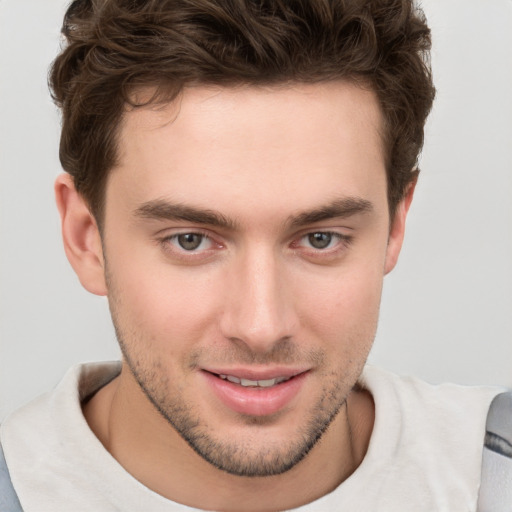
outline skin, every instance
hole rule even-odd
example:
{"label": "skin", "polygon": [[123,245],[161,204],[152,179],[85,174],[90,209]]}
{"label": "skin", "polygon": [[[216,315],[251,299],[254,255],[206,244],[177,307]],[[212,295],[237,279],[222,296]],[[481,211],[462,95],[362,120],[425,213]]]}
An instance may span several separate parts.
{"label": "skin", "polygon": [[[380,109],[374,93],[344,82],[264,88],[249,87],[225,88],[201,87],[186,89],[179,100],[165,107],[136,109],[126,113],[119,137],[119,162],[107,181],[105,215],[101,236],[97,224],[67,175],[57,178],[56,191],[66,252],[85,289],[107,297],[124,357],[122,373],[84,405],[84,415],[94,433],[125,469],[147,486],[167,498],[193,507],[218,510],[266,511],[297,507],[330,492],[351,474],[364,459],[373,426],[374,408],[370,394],[356,385],[375,336],[383,278],[396,264],[404,233],[406,215],[414,191],[412,186],[390,222],[388,210]],[[268,399],[259,404],[241,412],[224,403],[214,389],[215,373],[275,376],[288,372],[301,374],[300,385],[277,410],[268,409]]]}

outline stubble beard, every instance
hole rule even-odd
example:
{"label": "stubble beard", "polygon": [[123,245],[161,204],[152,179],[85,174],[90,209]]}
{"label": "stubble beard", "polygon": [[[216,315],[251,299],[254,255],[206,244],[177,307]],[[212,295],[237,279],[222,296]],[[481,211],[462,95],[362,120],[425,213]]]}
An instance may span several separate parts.
{"label": "stubble beard", "polygon": [[[302,426],[290,425],[290,441],[285,444],[282,440],[277,442],[267,437],[263,447],[260,440],[256,449],[251,443],[250,436],[245,442],[238,442],[222,437],[222,432],[216,431],[203,420],[197,410],[185,401],[178,386],[171,384],[166,376],[165,369],[156,361],[151,364],[144,364],[133,358],[116,325],[116,332],[126,364],[143,393],[161,415],[200,457],[218,469],[237,476],[252,477],[265,477],[285,473],[302,461],[319,441],[340,412],[347,413],[344,406],[351,386],[347,386],[340,375],[333,375],[327,380],[331,383],[329,389],[324,389],[315,406],[309,411],[308,419],[302,422]],[[242,417],[242,423],[251,429],[264,429],[271,423],[272,419],[253,417]]]}
{"label": "stubble beard", "polygon": [[[296,431],[290,437],[296,439],[286,444],[266,438],[264,446],[259,446],[256,451],[252,445],[250,438],[244,443],[221,439],[222,432],[216,432],[205,423],[197,412],[188,404],[182,398],[158,369],[159,364],[147,369],[132,360],[124,344],[120,341],[124,359],[130,371],[143,392],[156,409],[193,450],[206,461],[218,469],[237,476],[252,477],[262,477],[278,475],[286,472],[302,461],[311,450],[320,440],[328,428],[344,407],[347,394],[342,383],[336,382],[329,390],[325,390],[302,427],[289,426]],[[253,429],[265,429],[269,421],[256,417],[244,417],[243,423]]]}
{"label": "stubble beard", "polygon": [[[116,335],[126,364],[143,393],[161,415],[198,455],[216,468],[233,475],[247,477],[265,477],[285,473],[302,461],[319,441],[337,416],[341,413],[347,415],[346,400],[364,364],[362,360],[360,367],[326,373],[321,376],[327,384],[301,425],[290,425],[290,442],[276,441],[265,437],[265,443],[261,442],[262,432],[271,422],[273,418],[241,417],[242,424],[260,430],[256,450],[249,438],[241,442],[232,441],[228,438],[222,438],[222,432],[217,431],[203,420],[199,411],[186,401],[179,383],[171,383],[166,369],[157,355],[134,350],[146,336],[128,329],[129,335],[123,330],[118,313],[118,297],[110,285],[109,302]],[[305,358],[319,366],[326,356],[320,351],[299,357],[295,348],[286,342],[266,357],[242,355],[237,362],[246,362],[252,357],[253,361],[261,364],[305,362]],[[194,364],[195,357],[191,356],[190,367]]]}

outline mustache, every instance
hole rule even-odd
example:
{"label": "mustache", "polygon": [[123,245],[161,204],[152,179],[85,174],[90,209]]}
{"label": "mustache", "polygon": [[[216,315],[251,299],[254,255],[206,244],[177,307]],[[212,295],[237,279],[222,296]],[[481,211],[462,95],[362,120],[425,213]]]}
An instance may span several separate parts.
{"label": "mustache", "polygon": [[288,339],[279,340],[270,350],[265,352],[255,351],[248,345],[241,340],[236,339],[232,339],[230,345],[222,348],[218,346],[210,346],[199,349],[190,354],[189,363],[190,368],[194,369],[202,367],[202,362],[208,362],[208,364],[225,365],[252,365],[257,366],[286,365],[290,366],[297,365],[302,365],[321,366],[325,360],[326,356],[324,351],[320,349],[308,349],[300,348]]}

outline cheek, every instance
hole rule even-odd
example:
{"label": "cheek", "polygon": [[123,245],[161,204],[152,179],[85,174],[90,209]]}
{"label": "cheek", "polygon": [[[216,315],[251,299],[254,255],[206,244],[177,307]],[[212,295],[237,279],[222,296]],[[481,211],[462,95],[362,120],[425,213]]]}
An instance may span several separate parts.
{"label": "cheek", "polygon": [[123,336],[125,343],[136,342],[139,347],[149,346],[160,354],[176,355],[185,347],[190,347],[212,327],[212,318],[216,317],[215,290],[213,279],[200,273],[184,269],[174,268],[169,265],[152,265],[133,257],[128,261],[121,262],[116,266],[114,261],[108,266],[115,269],[115,273],[109,276],[109,300],[117,325]]}
{"label": "cheek", "polygon": [[332,344],[335,350],[342,349],[349,352],[356,352],[361,349],[366,350],[373,341],[377,324],[382,288],[382,271],[365,269],[353,269],[349,271],[343,271],[324,280],[317,280],[314,287],[310,287],[310,293],[304,295],[304,302],[301,308],[303,312],[309,311],[309,314],[302,314],[304,321],[308,323],[308,328],[317,332],[325,342]]}

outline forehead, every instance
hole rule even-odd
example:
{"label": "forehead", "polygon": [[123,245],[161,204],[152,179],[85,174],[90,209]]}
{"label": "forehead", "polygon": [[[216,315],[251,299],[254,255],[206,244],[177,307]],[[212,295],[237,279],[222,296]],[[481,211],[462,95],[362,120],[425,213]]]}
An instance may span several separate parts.
{"label": "forehead", "polygon": [[[383,120],[376,95],[372,90],[348,81],[332,81],[313,84],[294,83],[265,86],[242,85],[229,87],[213,86],[185,87],[173,101],[164,103],[150,103],[146,106],[128,108],[124,116],[121,127],[122,137],[137,137],[143,133],[153,132],[170,124],[176,125],[176,136],[180,131],[185,137],[191,129],[199,136],[209,137],[213,128],[217,133],[220,129],[236,143],[250,132],[263,134],[270,129],[286,128],[280,134],[293,136],[299,132],[310,137],[314,132],[325,139],[325,130],[339,128],[340,122],[344,123],[351,118],[353,127],[364,125],[366,129],[383,134]],[[134,102],[142,104],[151,99],[155,91],[150,87],[136,92]],[[241,120],[246,128],[242,133],[236,129]],[[334,138],[342,133],[332,132]],[[347,136],[351,130],[345,130]]]}
{"label": "forehead", "polygon": [[124,117],[119,139],[119,165],[111,174],[107,188],[107,206],[109,183],[124,184],[125,192],[136,202],[171,196],[175,202],[193,202],[215,208],[215,202],[242,200],[246,204],[268,198],[277,189],[282,193],[274,198],[284,206],[291,197],[305,208],[312,207],[321,199],[324,203],[331,189],[332,197],[385,193],[384,151],[381,134],[383,123],[376,95],[371,91],[346,82],[331,82],[311,85],[299,84],[275,87],[198,87],[185,89],[177,99],[170,104],[131,109]]}

